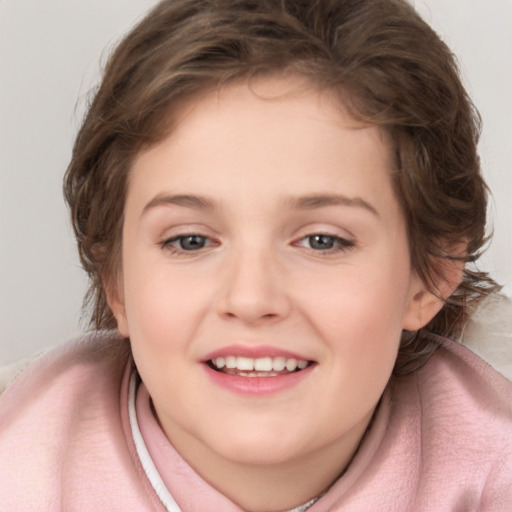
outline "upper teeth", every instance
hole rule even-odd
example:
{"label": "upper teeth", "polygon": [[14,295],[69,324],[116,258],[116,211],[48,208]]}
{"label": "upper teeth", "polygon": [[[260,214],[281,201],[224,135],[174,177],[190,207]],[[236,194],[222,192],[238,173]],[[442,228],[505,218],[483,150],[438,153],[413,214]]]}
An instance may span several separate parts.
{"label": "upper teeth", "polygon": [[232,356],[225,357],[218,357],[212,360],[213,365],[220,370],[225,367],[229,369],[237,369],[241,371],[279,371],[288,370],[290,373],[298,368],[303,369],[307,367],[308,362],[304,360],[298,360],[294,358],[274,357],[253,358]]}

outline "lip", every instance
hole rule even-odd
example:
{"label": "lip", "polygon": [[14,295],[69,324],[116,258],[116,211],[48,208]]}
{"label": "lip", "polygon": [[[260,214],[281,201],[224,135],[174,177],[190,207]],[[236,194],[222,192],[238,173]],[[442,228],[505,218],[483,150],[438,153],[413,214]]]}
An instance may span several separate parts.
{"label": "lip", "polygon": [[[263,346],[231,345],[214,351],[205,356],[201,362],[210,381],[215,385],[238,394],[257,396],[267,395],[281,392],[297,385],[309,377],[317,363],[297,353],[272,346]],[[208,364],[210,360],[220,357],[229,356],[246,357],[256,359],[264,357],[282,357],[289,359],[305,360],[314,363],[299,371],[281,375],[264,377],[247,377],[229,374],[217,371]]]}
{"label": "lip", "polygon": [[218,357],[237,356],[242,357],[246,357],[255,359],[265,357],[283,357],[290,359],[304,360],[309,361],[309,358],[293,352],[275,347],[271,346],[264,346],[260,345],[256,346],[240,345],[231,345],[217,350],[210,353],[203,358],[201,362],[207,362]]}
{"label": "lip", "polygon": [[228,374],[216,371],[207,364],[202,364],[208,377],[214,385],[219,386],[230,391],[241,394],[257,396],[273,394],[286,390],[299,384],[310,376],[316,364],[312,364],[302,370],[283,375],[268,377],[246,377]]}

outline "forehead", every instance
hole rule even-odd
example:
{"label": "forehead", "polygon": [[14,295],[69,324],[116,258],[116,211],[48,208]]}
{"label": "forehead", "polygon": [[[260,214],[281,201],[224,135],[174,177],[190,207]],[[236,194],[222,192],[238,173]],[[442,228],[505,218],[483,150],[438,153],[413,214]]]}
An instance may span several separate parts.
{"label": "forehead", "polygon": [[350,117],[335,94],[325,90],[319,91],[302,79],[267,79],[250,82],[231,84],[186,101],[173,115],[174,127],[170,134],[158,144],[140,153],[135,160],[130,177],[128,200],[144,197],[148,200],[161,193],[184,194],[193,193],[203,196],[235,194],[240,197],[254,198],[254,188],[264,190],[269,201],[273,194],[306,195],[319,192],[324,193],[342,187],[352,194],[378,195],[390,187],[391,153],[387,138],[378,127],[364,124]]}

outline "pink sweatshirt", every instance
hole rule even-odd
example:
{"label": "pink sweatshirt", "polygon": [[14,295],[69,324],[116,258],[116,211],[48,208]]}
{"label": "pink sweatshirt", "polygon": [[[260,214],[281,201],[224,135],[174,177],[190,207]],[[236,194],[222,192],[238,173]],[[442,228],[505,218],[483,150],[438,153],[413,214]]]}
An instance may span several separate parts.
{"label": "pink sweatshirt", "polygon": [[[242,510],[202,480],[171,446],[151,412],[150,399],[145,386],[137,382],[128,344],[110,333],[90,336],[49,353],[27,368],[0,398],[0,511],[13,512],[133,511],[238,512]],[[369,430],[348,470],[309,511],[444,512],[461,511],[512,512],[512,384],[465,348],[452,341],[439,338],[442,346],[426,366],[411,376],[392,379]]]}

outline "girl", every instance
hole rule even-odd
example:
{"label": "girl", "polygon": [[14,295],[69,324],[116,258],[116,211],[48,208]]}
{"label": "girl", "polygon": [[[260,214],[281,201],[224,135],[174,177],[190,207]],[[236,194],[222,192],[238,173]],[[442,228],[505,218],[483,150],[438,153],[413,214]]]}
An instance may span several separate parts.
{"label": "girl", "polygon": [[508,510],[512,502],[512,391],[508,382],[469,351],[448,338],[459,336],[471,305],[497,287],[490,278],[471,267],[485,241],[486,192],[476,152],[478,117],[460,82],[451,52],[403,0],[168,0],[159,4],[121,43],[111,58],[78,137],[64,183],[82,262],[92,281],[89,295],[94,333],[40,359],[15,380],[0,401],[2,505],[8,510],[168,510],[175,511]]}

